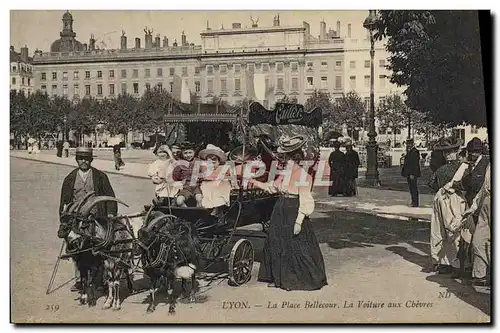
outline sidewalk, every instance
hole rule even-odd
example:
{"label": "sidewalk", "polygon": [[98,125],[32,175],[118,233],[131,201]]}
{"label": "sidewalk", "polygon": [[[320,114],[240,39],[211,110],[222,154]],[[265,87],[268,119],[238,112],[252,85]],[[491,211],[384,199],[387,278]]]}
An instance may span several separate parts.
{"label": "sidewalk", "polygon": [[[372,214],[389,218],[394,218],[430,221],[432,210],[431,206],[432,204],[433,195],[425,194],[420,194],[420,203],[421,207],[415,208],[409,206],[410,196],[409,192],[395,191],[382,189],[358,187],[358,196],[354,197],[332,197],[328,196],[325,189],[317,190],[313,193],[318,206],[329,207],[333,207],[349,211]],[[114,164],[113,160],[101,159],[99,155],[91,164],[98,169],[110,174],[115,174],[145,179],[150,179],[147,175],[147,165],[151,161],[145,161],[142,163],[125,161],[126,165],[120,170],[115,170]],[[12,157],[74,167],[76,167],[76,162],[73,154],[68,158],[58,158],[53,151],[41,152],[37,155],[28,154],[26,151],[10,151],[11,158]],[[102,158],[108,158],[106,155]]]}

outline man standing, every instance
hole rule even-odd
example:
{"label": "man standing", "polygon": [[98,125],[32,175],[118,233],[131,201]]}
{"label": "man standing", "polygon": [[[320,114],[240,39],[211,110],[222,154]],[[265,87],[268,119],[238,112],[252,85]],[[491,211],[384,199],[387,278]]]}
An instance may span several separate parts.
{"label": "man standing", "polygon": [[415,147],[413,139],[408,139],[406,147],[407,153],[405,157],[401,175],[406,178],[408,183],[412,201],[411,204],[412,207],[419,207],[418,179],[421,175],[420,164],[420,154],[417,148]]}
{"label": "man standing", "polygon": [[[78,167],[69,173],[65,178],[62,185],[60,201],[59,214],[63,212],[65,206],[78,201],[85,197],[89,192],[95,192],[94,196],[110,196],[115,197],[113,189],[106,174],[103,172],[91,166],[93,159],[93,153],[92,148],[84,147],[78,147],[76,150],[76,159]],[[106,217],[117,214],[118,207],[116,202],[112,201],[98,203],[93,211],[96,217]],[[81,284],[78,280],[72,289],[77,290],[81,288]],[[61,236],[64,226],[61,224],[58,235]]]}
{"label": "man standing", "polygon": [[67,159],[69,157],[69,153],[70,145],[68,141],[65,141],[63,145],[64,155]]}
{"label": "man standing", "polygon": [[359,156],[357,152],[353,150],[352,142],[348,141],[345,145],[346,149],[345,158],[346,162],[345,175],[346,179],[346,183],[345,196],[352,196],[357,194],[356,184],[356,180],[358,177],[358,169],[360,165],[360,161]]}
{"label": "man standing", "polygon": [[345,154],[340,151],[340,144],[337,140],[333,142],[334,151],[330,154],[328,163],[330,167],[330,179],[331,184],[329,188],[329,196],[336,196],[339,194],[345,194],[345,178],[344,174],[345,168]]}

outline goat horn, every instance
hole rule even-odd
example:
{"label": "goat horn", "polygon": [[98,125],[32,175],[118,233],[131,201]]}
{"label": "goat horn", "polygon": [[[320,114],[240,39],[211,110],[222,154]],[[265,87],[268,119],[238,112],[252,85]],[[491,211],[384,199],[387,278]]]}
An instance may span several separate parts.
{"label": "goat horn", "polygon": [[165,219],[170,217],[174,217],[175,219],[175,216],[167,214],[154,218],[150,223],[146,224],[148,225],[144,228],[144,231],[148,233],[161,221]]}
{"label": "goat horn", "polygon": [[87,217],[94,206],[101,202],[108,201],[114,201],[122,204],[127,207],[129,207],[128,205],[119,199],[111,196],[96,196],[93,201],[88,202],[81,208],[80,213],[80,214]]}
{"label": "goat horn", "polygon": [[90,192],[84,197],[79,201],[75,203],[71,210],[69,209],[68,208],[68,213],[74,213],[79,212],[82,206],[88,201],[90,197],[94,195],[96,193],[93,191],[91,192]]}

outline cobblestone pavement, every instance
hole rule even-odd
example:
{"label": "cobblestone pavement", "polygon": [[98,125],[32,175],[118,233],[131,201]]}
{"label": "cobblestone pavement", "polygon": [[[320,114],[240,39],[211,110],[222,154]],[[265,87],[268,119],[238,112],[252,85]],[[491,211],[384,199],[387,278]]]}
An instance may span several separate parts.
{"label": "cobblestone pavement", "polygon": [[[121,311],[101,310],[104,297],[99,298],[97,308],[88,308],[77,305],[76,294],[70,292],[68,284],[49,294],[45,293],[61,243],[56,235],[58,226],[57,211],[62,179],[71,171],[70,167],[11,158],[11,165],[11,302],[12,320],[17,323],[36,322],[92,322],[96,323],[181,322],[209,323],[214,322],[337,322],[379,323],[396,322],[486,322],[490,320],[489,295],[481,294],[447,276],[437,276],[421,272],[422,267],[428,263],[429,224],[417,222],[407,222],[370,215],[319,207],[313,215],[312,220],[324,257],[329,285],[319,291],[309,292],[294,291],[290,292],[269,288],[256,280],[263,243],[261,238],[250,238],[256,248],[256,258],[251,281],[242,287],[229,287],[226,280],[205,291],[208,296],[207,303],[188,305],[178,304],[176,316],[167,316],[167,306],[162,303],[154,314],[146,314],[146,292],[128,296],[124,300]],[[127,213],[141,211],[142,205],[148,203],[154,186],[147,180],[110,174],[110,180],[119,198],[131,206],[120,212]],[[53,289],[73,278],[74,272],[71,262],[62,261]],[[147,287],[141,275],[135,275],[136,287]],[[338,304],[335,308],[318,307],[319,303]],[[389,303],[399,303],[401,307],[389,307]],[[384,307],[374,307],[374,303],[384,303]],[[300,304],[298,308],[291,304]]]}

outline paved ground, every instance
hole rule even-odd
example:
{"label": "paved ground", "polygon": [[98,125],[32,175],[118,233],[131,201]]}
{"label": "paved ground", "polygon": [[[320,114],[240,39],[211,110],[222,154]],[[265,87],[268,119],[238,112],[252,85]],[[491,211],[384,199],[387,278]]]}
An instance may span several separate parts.
{"label": "paved ground", "polygon": [[[47,296],[45,292],[61,243],[57,236],[57,211],[61,184],[70,167],[11,158],[11,306],[12,320],[17,323],[36,322],[118,322],[122,323],[139,322],[321,322],[337,323],[348,322],[366,323],[401,322],[435,323],[448,322],[488,322],[490,318],[489,295],[476,293],[473,289],[445,276],[436,276],[421,272],[421,268],[428,263],[429,228],[427,223],[403,221],[364,214],[342,211],[327,207],[319,207],[311,218],[320,242],[326,265],[329,285],[318,292],[288,292],[269,288],[255,280],[261,258],[262,239],[251,238],[257,251],[252,280],[246,285],[236,288],[229,287],[225,281],[207,290],[208,300],[205,304],[179,305],[175,316],[167,316],[167,306],[161,305],[154,314],[146,315],[145,292],[125,298],[121,311],[100,310],[104,299],[100,298],[96,308],[80,307],[67,284]],[[110,174],[110,180],[116,192],[131,208],[122,209],[124,213],[140,211],[142,205],[148,202],[154,186],[147,180]],[[62,261],[55,283],[56,287],[71,279],[74,275],[72,264]],[[336,308],[305,308],[305,305],[316,302],[337,304]],[[229,302],[244,302],[249,308],[229,309]],[[384,308],[358,307],[370,303],[384,303]],[[136,284],[144,287],[144,281],[136,275]],[[401,307],[389,307],[389,303],[400,303]],[[299,303],[301,308],[291,308],[292,303]]]}
{"label": "paved ground", "polygon": [[[409,206],[410,200],[410,196],[408,192],[388,190],[381,188],[375,188],[359,187],[359,195],[356,197],[343,197],[341,196],[333,198],[327,195],[327,187],[314,186],[314,194],[318,204],[352,211],[376,214],[383,214],[389,217],[394,217],[430,220],[431,214],[432,195],[428,194],[420,194],[420,201],[421,207],[415,208]],[[126,165],[119,171],[115,170],[112,154],[109,150],[96,150],[93,165],[99,169],[107,172],[143,178],[147,178],[147,168],[146,164],[154,161],[154,156],[151,151],[137,150],[124,150],[122,155]],[[11,151],[11,156],[37,160],[53,163],[74,166],[76,163],[73,156],[69,158],[58,158],[54,151],[43,151],[38,155],[31,155],[24,151]],[[323,179],[328,181],[329,169],[327,164]]]}

